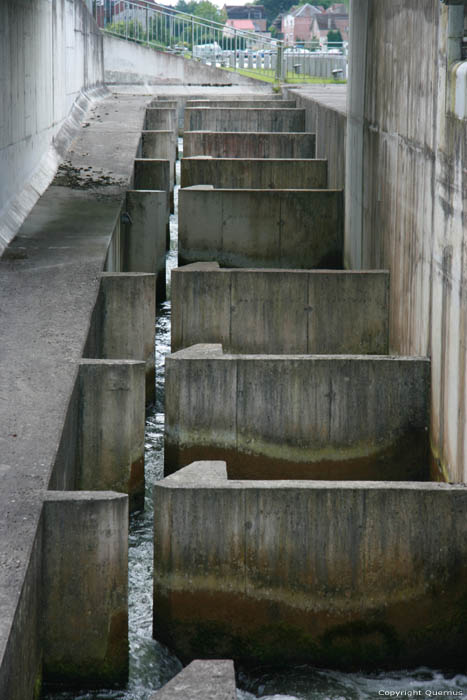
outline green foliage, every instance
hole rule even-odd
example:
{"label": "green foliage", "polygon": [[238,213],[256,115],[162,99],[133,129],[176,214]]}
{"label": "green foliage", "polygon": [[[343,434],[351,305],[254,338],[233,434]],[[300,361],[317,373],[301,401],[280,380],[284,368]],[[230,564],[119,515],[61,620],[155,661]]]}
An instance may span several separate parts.
{"label": "green foliage", "polygon": [[327,37],[328,45],[330,44],[334,44],[340,43],[342,46],[343,39],[340,31],[338,30],[330,30],[328,33]]}
{"label": "green foliage", "polygon": [[174,8],[179,12],[195,15],[196,16],[204,19],[214,21],[223,24],[227,21],[227,16],[225,10],[219,8],[208,0],[178,0],[177,4]]}
{"label": "green foliage", "polygon": [[142,41],[146,41],[146,33],[141,22],[133,20],[127,22],[123,21],[115,22],[106,26],[106,30],[120,36],[124,36]]}

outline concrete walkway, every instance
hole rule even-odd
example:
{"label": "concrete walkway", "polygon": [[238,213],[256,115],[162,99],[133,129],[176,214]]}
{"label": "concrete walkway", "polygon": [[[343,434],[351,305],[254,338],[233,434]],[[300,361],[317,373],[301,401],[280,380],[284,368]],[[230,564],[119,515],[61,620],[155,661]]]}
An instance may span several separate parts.
{"label": "concrete walkway", "polygon": [[[66,414],[87,335],[110,240],[119,215],[122,200],[130,184],[148,97],[109,96],[93,108],[71,148],[53,184],[39,201],[0,261],[0,323],[1,345],[0,368],[0,473],[2,481],[0,498],[0,697],[10,698],[11,669],[9,661],[17,662],[24,650],[27,658],[34,654],[41,623],[39,611],[22,620],[19,613],[28,609],[40,583],[40,559],[31,570],[31,552],[41,540],[37,537],[44,496],[52,474]],[[27,697],[28,678],[18,677],[14,697]]]}

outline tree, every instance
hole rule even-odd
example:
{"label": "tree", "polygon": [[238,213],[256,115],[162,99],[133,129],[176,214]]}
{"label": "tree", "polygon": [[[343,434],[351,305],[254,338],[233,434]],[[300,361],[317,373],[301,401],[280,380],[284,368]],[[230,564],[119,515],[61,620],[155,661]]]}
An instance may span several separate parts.
{"label": "tree", "polygon": [[335,45],[339,43],[342,47],[343,39],[341,33],[339,30],[330,30],[328,33],[327,37],[327,41],[328,45],[331,44]]}
{"label": "tree", "polygon": [[195,15],[196,16],[208,20],[217,22],[223,24],[226,22],[227,18],[225,11],[219,8],[208,0],[178,0],[177,4],[175,8],[178,12]]}

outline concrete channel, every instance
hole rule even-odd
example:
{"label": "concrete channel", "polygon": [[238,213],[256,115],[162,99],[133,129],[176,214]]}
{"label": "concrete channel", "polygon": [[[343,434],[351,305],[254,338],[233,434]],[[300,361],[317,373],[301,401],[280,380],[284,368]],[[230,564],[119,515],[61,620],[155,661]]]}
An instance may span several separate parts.
{"label": "concrete channel", "polygon": [[[326,164],[314,160],[316,135],[287,131],[304,110],[270,108],[238,108],[239,117],[261,113],[270,134],[235,176],[244,182],[225,187],[224,171],[266,134],[230,132],[233,109],[188,108],[185,125],[200,127],[190,115],[202,111],[214,139],[198,143],[204,159],[215,142],[224,159],[192,177],[209,181],[181,189],[179,202],[180,262],[194,262],[173,272],[173,351],[166,363],[165,478],[154,488],[154,634],[188,663],[199,657],[151,700],[236,698],[233,664],[304,663],[349,669],[460,662],[464,627],[453,624],[464,612],[466,539],[464,485],[432,484],[429,468],[429,358],[389,355],[387,271],[345,272],[342,268],[343,191],[328,189]],[[0,697],[22,700],[41,683],[106,687],[125,683],[128,675],[128,515],[144,504],[144,408],[154,401],[154,319],[156,299],[164,299],[168,216],[173,200],[175,154],[180,105],[130,97],[112,99],[107,120],[95,119],[78,137],[76,153],[96,151],[91,167],[92,193],[69,182],[82,156],[72,155],[1,260],[3,285],[13,301],[8,323],[5,371],[21,381],[13,366],[25,367],[32,342],[39,369],[33,393],[49,419],[25,426],[18,473],[5,471],[8,505],[0,525],[6,538],[26,520],[1,575],[2,590],[11,592],[2,606]],[[57,335],[72,302],[67,293],[70,274],[83,293],[73,311],[72,338],[49,349],[50,333]],[[112,171],[95,142],[103,139],[123,139],[119,160]],[[285,182],[299,147],[304,146],[293,189],[276,188],[276,181]],[[54,300],[45,315],[36,291],[47,279]],[[15,324],[15,309],[29,308],[28,328]],[[34,443],[38,449],[35,464],[25,461]],[[107,181],[95,183],[93,173],[107,170]],[[63,231],[74,253],[71,260],[63,245]],[[192,156],[194,131],[184,133]],[[418,527],[430,512],[430,528]],[[19,461],[12,450],[4,459]]]}
{"label": "concrete channel", "polygon": [[[189,107],[185,114],[184,184],[179,199],[180,264],[190,263],[173,272],[173,352],[166,361],[165,479],[155,487],[154,630],[186,661],[215,652],[247,664],[312,662],[319,665],[366,669],[425,663],[460,663],[462,625],[453,636],[443,621],[463,614],[462,576],[452,562],[465,560],[463,524],[450,514],[464,509],[465,486],[430,483],[429,407],[430,359],[391,355],[387,333],[389,275],[383,271],[316,270],[320,267],[342,267],[342,191],[300,188],[299,170],[292,191],[265,187],[264,173],[291,169],[290,158],[314,158],[305,145],[312,135],[280,132],[291,127],[276,121],[277,133],[232,132],[233,109]],[[431,509],[437,513],[434,531],[420,531],[419,523]],[[314,235],[319,243],[332,242],[316,256],[306,254]],[[246,159],[241,166],[228,167],[233,159]],[[428,574],[433,566],[437,572],[438,586]],[[273,158],[274,165],[265,163],[257,158]]]}

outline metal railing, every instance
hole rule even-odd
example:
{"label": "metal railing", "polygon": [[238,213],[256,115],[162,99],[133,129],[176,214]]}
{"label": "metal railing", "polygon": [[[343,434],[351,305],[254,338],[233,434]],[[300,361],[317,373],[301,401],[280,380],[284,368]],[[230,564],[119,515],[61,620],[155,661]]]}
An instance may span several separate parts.
{"label": "metal railing", "polygon": [[[273,82],[286,81],[299,82],[311,77],[342,79],[347,77],[347,56],[328,52],[330,48],[316,45],[309,49],[305,47],[285,47],[283,42],[261,33],[239,30],[226,24],[179,12],[175,9],[164,8],[146,0],[92,0],[94,17],[99,27],[108,33],[161,50],[179,54],[186,58],[200,61],[206,64],[256,77],[262,77]],[[337,52],[343,48],[340,44]]]}

